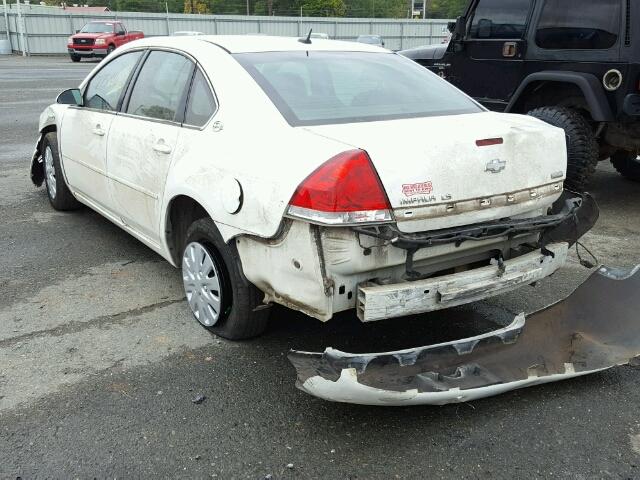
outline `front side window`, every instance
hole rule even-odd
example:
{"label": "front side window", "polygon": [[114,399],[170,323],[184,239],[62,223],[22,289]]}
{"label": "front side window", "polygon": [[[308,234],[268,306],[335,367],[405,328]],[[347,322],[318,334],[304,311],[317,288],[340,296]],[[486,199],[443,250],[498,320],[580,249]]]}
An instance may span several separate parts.
{"label": "front side window", "polygon": [[189,125],[201,127],[205,125],[216,109],[216,102],[208,83],[201,71],[198,69],[195,74],[189,97],[186,110],[184,123]]}
{"label": "front side window", "polygon": [[182,112],[180,106],[184,112],[184,104],[188,86],[194,66],[193,62],[184,56],[176,53],[161,51],[152,51],[146,60],[134,85],[127,108],[127,113],[156,119],[172,121],[181,121]]}
{"label": "front side window", "polygon": [[607,49],[612,47],[616,44],[620,27],[621,11],[620,0],[547,0],[544,5],[536,33],[536,43],[539,47],[547,49]]}
{"label": "front side window", "polygon": [[527,18],[531,7],[531,0],[480,0],[474,12],[469,33],[469,37],[475,39],[518,39],[522,38],[525,30]]}
{"label": "front side window", "polygon": [[142,51],[137,51],[118,56],[103,67],[98,72],[89,82],[85,92],[84,103],[85,107],[108,111],[113,111],[117,110],[119,101],[123,93],[132,72],[143,53]]}
{"label": "front side window", "polygon": [[246,69],[289,123],[293,126],[361,122],[479,112],[484,111],[468,97],[446,82],[411,60],[393,53],[338,52],[319,51],[297,52],[268,52],[235,54],[234,58]]}

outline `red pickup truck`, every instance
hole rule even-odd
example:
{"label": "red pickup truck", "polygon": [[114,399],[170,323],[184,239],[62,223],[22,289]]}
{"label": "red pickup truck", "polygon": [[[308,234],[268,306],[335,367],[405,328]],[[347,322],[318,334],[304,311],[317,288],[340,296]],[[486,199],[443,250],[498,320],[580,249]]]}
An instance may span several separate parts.
{"label": "red pickup truck", "polygon": [[81,58],[104,57],[120,46],[131,41],[145,37],[142,31],[127,31],[123,23],[116,21],[104,20],[106,21],[93,21],[88,23],[80,30],[76,34],[69,37],[67,46],[70,57],[73,62],[79,62]]}

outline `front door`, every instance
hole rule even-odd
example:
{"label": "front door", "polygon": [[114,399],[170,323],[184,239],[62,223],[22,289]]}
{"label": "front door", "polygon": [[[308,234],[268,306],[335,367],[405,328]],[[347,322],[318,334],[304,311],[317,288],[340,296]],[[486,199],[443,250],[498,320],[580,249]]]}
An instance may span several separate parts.
{"label": "front door", "polygon": [[60,147],[66,179],[72,190],[80,194],[99,208],[110,210],[112,206],[107,184],[106,165],[107,141],[121,99],[130,76],[143,53],[138,51],[122,55],[109,62],[92,77],[84,91],[83,107],[70,106],[63,118],[60,136]]}
{"label": "front door", "polygon": [[151,51],[136,80],[122,113],[117,116],[111,128],[108,144],[108,164],[109,188],[116,208],[124,223],[153,243],[159,243],[159,232],[161,205],[167,174],[172,161],[181,131],[189,85],[192,77],[194,65],[190,59],[178,53],[162,51]]}
{"label": "front door", "polygon": [[[461,42],[462,52],[447,55],[450,65],[447,79],[459,88],[491,109],[502,111],[508,103],[510,97],[518,87],[524,75],[524,62],[526,47],[525,32],[533,4],[533,0],[478,0],[469,12],[466,35]],[[450,45],[450,52],[454,45]]]}

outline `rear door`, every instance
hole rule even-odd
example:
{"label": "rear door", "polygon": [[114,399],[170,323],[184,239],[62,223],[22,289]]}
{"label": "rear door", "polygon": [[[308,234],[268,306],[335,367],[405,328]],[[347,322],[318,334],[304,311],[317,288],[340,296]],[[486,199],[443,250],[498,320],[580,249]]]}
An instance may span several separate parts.
{"label": "rear door", "polygon": [[80,107],[70,106],[64,116],[60,136],[60,145],[66,178],[71,188],[91,202],[97,207],[106,210],[111,210],[113,206],[108,190],[106,174],[106,157],[108,136],[127,85],[143,54],[142,50],[121,55],[108,62],[92,77],[84,91],[84,106]]}
{"label": "rear door", "polygon": [[524,57],[527,47],[525,37],[526,26],[532,10],[533,0],[478,0],[470,11],[466,35],[463,41],[463,50],[459,53],[448,56],[451,62],[450,73],[446,78],[467,93],[492,109],[500,111],[504,110],[510,97],[520,83],[524,75]]}
{"label": "rear door", "polygon": [[127,96],[121,113],[114,120],[109,137],[107,170],[109,178],[109,187],[114,203],[124,222],[154,244],[159,242],[160,209],[166,178],[181,132],[188,92],[192,79],[195,64],[189,57],[176,52],[155,50],[150,52]]}

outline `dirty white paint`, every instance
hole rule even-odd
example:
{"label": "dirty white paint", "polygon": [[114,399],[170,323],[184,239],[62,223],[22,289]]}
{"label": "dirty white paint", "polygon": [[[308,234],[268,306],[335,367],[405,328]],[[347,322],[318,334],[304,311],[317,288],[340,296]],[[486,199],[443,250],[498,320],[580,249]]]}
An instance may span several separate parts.
{"label": "dirty white paint", "polygon": [[359,288],[357,314],[362,321],[372,321],[439,310],[491,297],[540,280],[552,274],[566,262],[568,247],[567,243],[548,245],[548,249],[554,253],[554,257],[543,255],[539,252],[534,252],[506,261],[504,273],[500,275],[498,265],[493,265],[468,271],[425,280],[386,285],[364,285]]}
{"label": "dirty white paint", "polygon": [[441,405],[468,402],[501,394],[510,391],[526,387],[559,381],[595,373],[604,369],[577,373],[571,368],[569,372],[562,374],[556,374],[544,377],[530,377],[524,380],[478,388],[462,390],[458,389],[452,389],[442,392],[420,392],[416,390],[400,391],[391,391],[378,389],[364,385],[358,382],[358,377],[355,369],[343,369],[339,378],[336,382],[330,381],[318,376],[307,379],[299,388],[308,393],[324,400],[365,405],[386,406]]}
{"label": "dirty white paint", "polygon": [[[339,258],[314,235],[307,224],[303,224],[293,242],[260,244],[259,238],[273,239],[281,230],[288,203],[298,185],[321,164],[345,150],[360,148],[368,151],[396,215],[399,228],[408,231],[426,231],[512,216],[533,216],[546,209],[561,194],[559,171],[564,173],[566,161],[564,132],[533,118],[487,112],[459,115],[300,128],[291,127],[257,84],[229,52],[282,51],[356,51],[393,55],[389,51],[365,44],[317,41],[305,46],[293,38],[231,36],[227,37],[155,37],[132,42],[118,49],[106,62],[135,49],[152,47],[173,48],[191,55],[210,79],[220,106],[202,129],[188,128],[169,122],[152,122],[143,118],[53,104],[40,118],[40,126],[57,125],[64,174],[75,196],[173,263],[166,233],[169,207],[176,196],[187,196],[201,204],[218,226],[224,240],[237,239],[243,268],[248,278],[266,293],[266,301],[274,301],[327,321],[336,311],[354,307],[358,283],[398,269],[398,255],[375,255],[370,270],[348,270],[356,261],[327,268],[322,257]],[[504,139],[500,145],[477,147],[476,140],[497,137]],[[497,161],[506,168],[497,174],[486,167]],[[100,63],[80,86],[82,90],[104,63]],[[360,248],[359,239],[352,235],[350,248]],[[344,287],[344,297],[336,298],[336,288]],[[527,273],[534,280],[551,273],[545,270],[542,275]],[[480,293],[473,300],[487,296]]]}
{"label": "dirty white paint", "polygon": [[[562,178],[553,180],[552,174],[560,169],[564,174],[566,167],[566,144],[564,132],[531,117],[491,113],[441,117],[406,119],[395,121],[309,127],[310,131],[365,149],[369,154],[381,179],[395,213],[399,228],[403,231],[412,232],[441,229],[525,213],[551,203],[562,193]],[[403,186],[429,182],[428,193],[420,195],[407,194]],[[504,144],[486,147],[476,147],[476,140],[495,137],[504,138]],[[495,159],[506,162],[505,170],[496,174],[485,171],[487,164]],[[481,207],[480,201],[491,197],[490,207]],[[506,201],[509,194],[515,197],[513,202]],[[413,215],[405,216],[409,210]]]}

